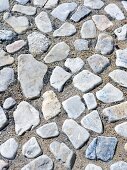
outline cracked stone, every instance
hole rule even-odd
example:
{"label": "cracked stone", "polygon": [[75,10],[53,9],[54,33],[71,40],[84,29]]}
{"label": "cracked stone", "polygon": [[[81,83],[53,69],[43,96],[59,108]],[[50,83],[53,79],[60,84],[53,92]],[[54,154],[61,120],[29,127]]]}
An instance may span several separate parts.
{"label": "cracked stone", "polygon": [[95,109],[97,106],[97,102],[95,97],[93,93],[87,93],[83,95],[83,98],[85,102],[88,109],[89,110]]}
{"label": "cracked stone", "polygon": [[46,4],[47,0],[33,0],[33,4],[36,6],[42,7]]}
{"label": "cracked stone", "polygon": [[7,110],[12,108],[16,105],[16,101],[11,97],[8,97],[4,102],[3,104],[3,108]]}
{"label": "cracked stone", "polygon": [[13,64],[14,62],[14,58],[7,54],[4,50],[0,49],[0,67],[1,67]]}

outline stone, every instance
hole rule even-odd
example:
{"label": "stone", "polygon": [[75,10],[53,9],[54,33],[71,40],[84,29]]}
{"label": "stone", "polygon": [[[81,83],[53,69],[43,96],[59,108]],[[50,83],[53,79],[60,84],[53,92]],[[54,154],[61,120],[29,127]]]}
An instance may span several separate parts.
{"label": "stone", "polygon": [[103,110],[103,113],[105,117],[108,117],[108,121],[110,122],[114,122],[119,120],[126,119],[127,117],[127,102],[122,102],[122,103],[112,106],[108,107]]}
{"label": "stone", "polygon": [[125,122],[120,124],[119,124],[115,126],[115,130],[117,134],[123,137],[127,138],[127,130],[126,132],[127,126],[127,122]]}
{"label": "stone", "polygon": [[21,34],[27,30],[29,26],[29,22],[27,18],[28,17],[22,16],[16,17],[11,15],[10,13],[6,12],[3,17],[4,21],[12,27],[16,33]]}
{"label": "stone", "polygon": [[125,151],[127,152],[127,142],[124,146]]}
{"label": "stone", "polygon": [[29,49],[30,53],[34,54],[32,55],[37,55],[42,54],[47,51],[51,43],[49,39],[43,34],[39,32],[31,32],[33,33],[29,34],[27,38],[28,40]]}
{"label": "stone", "polygon": [[73,82],[74,87],[75,87],[82,91],[83,92],[89,92],[89,91],[94,89],[94,88],[102,83],[102,79],[98,76],[87,70],[84,70],[82,71],[75,76],[74,75]]}
{"label": "stone", "polygon": [[102,8],[104,6],[104,2],[100,0],[84,0],[84,5],[92,9],[97,9],[97,10]]}
{"label": "stone", "polygon": [[107,83],[102,89],[96,92],[96,95],[97,99],[104,103],[113,103],[124,100],[123,92],[117,88],[112,85],[113,84]]}
{"label": "stone", "polygon": [[18,136],[22,135],[22,134],[31,129],[34,129],[38,124],[39,126],[40,120],[40,116],[38,111],[31,105],[27,102],[25,101],[21,101],[23,102],[20,102],[13,114],[15,125],[15,131]]}
{"label": "stone", "polygon": [[95,48],[96,52],[101,54],[104,55],[109,55],[113,52],[114,48],[114,42],[112,37],[106,33],[100,33],[98,37],[97,43]]}
{"label": "stone", "polygon": [[75,10],[75,9],[77,6],[78,5],[74,2],[70,2],[72,3],[63,3],[57,6],[51,13],[52,16],[60,20],[61,21],[65,21],[70,13]]}
{"label": "stone", "polygon": [[93,111],[82,118],[81,123],[84,128],[91,130],[97,133],[103,133],[103,127],[99,114],[97,110],[95,110]]}
{"label": "stone", "polygon": [[120,49],[121,50],[116,50],[116,66],[127,68],[127,48],[122,50]]}
{"label": "stone", "polygon": [[14,62],[14,58],[9,55],[2,49],[0,49],[0,67],[1,67],[13,64]]}
{"label": "stone", "polygon": [[22,154],[26,157],[31,159],[34,158],[38,157],[41,153],[42,154],[41,148],[40,147],[35,137],[31,137],[24,145],[23,143],[22,150]]}
{"label": "stone", "polygon": [[50,150],[53,154],[55,156],[56,160],[60,160],[64,165],[67,169],[72,169],[76,158],[75,153],[70,149],[69,148],[65,143],[62,143],[55,141],[51,143],[50,146]]}
{"label": "stone", "polygon": [[93,93],[87,93],[83,95],[83,98],[88,109],[89,110],[95,109],[97,106],[97,102],[95,97]]}
{"label": "stone", "polygon": [[96,38],[97,34],[96,29],[96,27],[93,21],[92,20],[88,20],[84,22],[81,29],[81,37],[85,39],[91,39]]}
{"label": "stone", "polygon": [[35,6],[44,7],[45,3],[46,5],[47,0],[33,0],[33,3]]}
{"label": "stone", "polygon": [[43,87],[43,79],[47,71],[47,66],[43,63],[38,61],[30,54],[21,54],[18,58],[18,79],[21,85],[22,90],[25,97],[28,98],[35,98],[41,95],[40,94],[40,93]]}
{"label": "stone", "polygon": [[63,107],[65,111],[66,111],[69,118],[75,119],[79,117],[85,110],[85,106],[82,102],[80,96],[76,95],[74,96],[73,96],[62,102]]}
{"label": "stone", "polygon": [[108,58],[98,54],[95,54],[91,56],[87,59],[87,61],[94,73],[98,74],[103,72],[110,64],[110,62]]}
{"label": "stone", "polygon": [[6,49],[8,53],[12,53],[12,54],[18,51],[24,47],[27,43],[26,41],[22,40],[18,40],[14,42],[13,43],[6,46]]}
{"label": "stone", "polygon": [[114,32],[117,37],[117,39],[123,41],[127,39],[127,24],[124,25],[116,29],[115,30]]}
{"label": "stone", "polygon": [[115,70],[113,70],[113,71],[109,73],[109,76],[110,78],[121,86],[123,87],[127,87],[127,72],[123,70],[117,69]]}
{"label": "stone", "polygon": [[9,164],[3,160],[0,160],[0,170],[7,170],[9,168]]}
{"label": "stone", "polygon": [[17,2],[23,5],[24,5],[28,2],[30,1],[28,0],[16,0]]}
{"label": "stone", "polygon": [[2,12],[8,10],[10,6],[9,4],[9,0],[1,0],[0,3],[0,12]]}
{"label": "stone", "polygon": [[127,11],[127,1],[121,1],[122,4],[126,11]]}
{"label": "stone", "polygon": [[78,39],[74,41],[74,46],[77,51],[85,51],[89,50],[89,46],[88,48],[89,44],[88,41],[83,39]]}
{"label": "stone", "polygon": [[46,124],[40,127],[36,130],[36,132],[41,138],[46,139],[56,137],[59,135],[59,131],[56,123],[55,122],[51,122],[51,123]]}
{"label": "stone", "polygon": [[113,155],[114,156],[117,143],[117,138],[113,137],[98,136],[97,138],[94,138],[92,142],[91,142],[86,150],[85,156],[87,157],[85,158],[96,160],[101,160],[106,162],[113,159]]}
{"label": "stone", "polygon": [[1,130],[8,124],[8,120],[4,112],[4,111],[0,105],[0,130]]}
{"label": "stone", "polygon": [[60,28],[54,31],[53,36],[55,37],[59,37],[70,36],[76,33],[76,29],[74,25],[70,23],[66,22],[60,27]]}
{"label": "stone", "polygon": [[12,11],[21,13],[26,15],[31,16],[36,14],[36,8],[31,6],[27,6],[15,4],[12,9]]}
{"label": "stone", "polygon": [[113,18],[117,20],[121,20],[125,19],[125,17],[123,13],[119,7],[115,4],[113,3],[108,4],[105,8],[104,7],[105,12]]}
{"label": "stone", "polygon": [[18,148],[18,142],[13,138],[11,138],[9,139],[0,145],[0,153],[3,157],[7,159],[12,160],[15,158]]}
{"label": "stone", "polygon": [[42,11],[40,14],[35,17],[35,23],[37,27],[40,31],[44,33],[48,33],[52,31],[52,25],[48,15],[46,12]]}
{"label": "stone", "polygon": [[49,52],[45,57],[44,59],[45,63],[53,63],[54,62],[63,60],[67,58],[69,54],[70,50],[70,47],[64,42],[59,42],[61,43],[57,43]]}
{"label": "stone", "polygon": [[93,15],[92,18],[95,23],[97,28],[99,29],[97,30],[103,31],[107,29],[108,28],[113,26],[113,23],[104,15]]}
{"label": "stone", "polygon": [[43,156],[40,156],[29,163],[22,168],[20,169],[23,170],[32,170],[33,168],[37,170],[53,170],[53,163],[51,159],[46,155],[41,155]]}
{"label": "stone", "polygon": [[14,70],[12,68],[6,67],[1,70],[0,71],[0,92],[4,92],[9,86],[10,84],[14,82]]}
{"label": "stone", "polygon": [[57,116],[61,111],[61,104],[58,99],[56,95],[53,91],[49,90],[51,91],[46,91],[43,95],[42,110],[43,115],[46,120],[48,120]]}
{"label": "stone", "polygon": [[82,5],[78,7],[76,11],[72,16],[70,19],[75,22],[78,22],[87,16],[91,13],[91,10],[86,7]]}
{"label": "stone", "polygon": [[9,30],[7,30],[3,29],[5,30],[0,30],[0,40],[4,41],[6,40],[9,41],[7,40],[11,40],[15,37],[15,33]]}
{"label": "stone", "polygon": [[72,73],[76,73],[81,70],[84,65],[84,62],[81,58],[77,57],[75,58],[67,58],[64,65],[71,70]]}
{"label": "stone", "polygon": [[44,8],[48,9],[52,9],[52,8],[56,7],[59,1],[60,0],[48,0],[44,7]]}
{"label": "stone", "polygon": [[82,127],[78,124],[77,123],[77,122],[71,119],[66,119],[63,124],[62,129],[62,130],[67,136],[74,147],[75,149],[79,149],[80,148],[86,143],[89,138],[90,134],[89,133],[86,129]]}
{"label": "stone", "polygon": [[6,98],[6,99],[3,104],[3,108],[7,110],[13,108],[16,104],[16,102],[14,98],[10,97]]}
{"label": "stone", "polygon": [[127,168],[127,163],[123,161],[120,161],[116,162],[110,166],[110,170],[126,170]]}
{"label": "stone", "polygon": [[56,66],[52,73],[51,77],[50,78],[50,85],[56,89],[57,91],[58,89],[58,92],[62,91],[63,87],[67,80],[69,80],[69,79],[71,76],[71,74],[64,70],[62,67]]}
{"label": "stone", "polygon": [[85,169],[86,170],[102,170],[102,168],[101,167],[94,164],[88,164]]}

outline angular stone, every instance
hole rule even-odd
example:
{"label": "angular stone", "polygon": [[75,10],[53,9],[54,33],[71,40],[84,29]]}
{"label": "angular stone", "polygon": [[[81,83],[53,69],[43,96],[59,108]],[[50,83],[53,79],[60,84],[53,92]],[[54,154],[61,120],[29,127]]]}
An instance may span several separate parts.
{"label": "angular stone", "polygon": [[8,124],[8,120],[1,106],[0,107],[0,130],[1,130]]}
{"label": "angular stone", "polygon": [[63,87],[66,82],[71,76],[71,74],[65,71],[62,67],[56,66],[52,73],[51,77],[50,78],[50,82],[51,86],[58,90],[59,92],[62,91]]}
{"label": "angular stone", "polygon": [[36,132],[41,138],[46,139],[56,137],[59,135],[59,131],[56,123],[54,122],[50,123],[49,123],[42,126],[37,129]]}
{"label": "angular stone", "polygon": [[96,27],[93,21],[92,20],[88,20],[84,22],[81,29],[81,37],[87,39],[91,39],[96,38],[97,33],[96,32]]}
{"label": "angular stone", "polygon": [[6,49],[8,53],[14,53],[18,51],[24,47],[24,46],[28,43],[23,40],[18,40],[14,42],[13,43],[6,46]]}
{"label": "angular stone", "polygon": [[127,136],[127,130],[126,132],[127,126],[127,122],[123,122],[125,123],[122,123],[118,125],[115,126],[115,130],[117,134],[126,138]]}
{"label": "angular stone", "polygon": [[121,2],[127,12],[127,1],[121,1]]}
{"label": "angular stone", "polygon": [[113,84],[107,83],[102,89],[96,92],[96,95],[97,99],[104,103],[112,103],[116,102],[121,101],[124,99],[123,92],[117,88],[112,85]]}
{"label": "angular stone", "polygon": [[127,163],[123,161],[119,161],[115,163],[110,166],[110,170],[126,170],[127,168]]}
{"label": "angular stone", "polygon": [[59,42],[61,43],[57,43],[49,52],[45,57],[44,59],[45,63],[50,63],[63,60],[68,57],[70,51],[70,47],[64,42]]}
{"label": "angular stone", "polygon": [[25,97],[28,98],[34,98],[39,96],[41,91],[43,87],[43,80],[45,73],[46,75],[47,70],[47,66],[43,63],[38,61],[30,54],[21,54],[18,58],[18,79],[21,85],[22,90]]}
{"label": "angular stone", "polygon": [[0,153],[4,158],[9,159],[10,159],[10,160],[15,158],[18,148],[18,144],[16,140],[13,138],[11,138],[9,139],[2,144],[0,146]]}
{"label": "angular stone", "polygon": [[107,5],[104,9],[108,15],[109,15],[113,18],[117,20],[121,20],[125,19],[125,17],[123,13],[119,7],[115,4],[113,3],[111,3]]}
{"label": "angular stone", "polygon": [[63,3],[56,7],[51,13],[51,15],[58,19],[62,21],[65,21],[70,13],[74,10],[75,10],[75,9],[77,6],[78,5],[74,2],[70,2],[72,3]]}
{"label": "angular stone", "polygon": [[47,51],[47,50],[49,47],[51,43],[50,41],[46,36],[39,32],[32,32],[32,33],[28,35],[27,40],[28,38],[29,49],[30,53],[34,54],[32,55],[37,55],[42,54]]}
{"label": "angular stone", "polygon": [[87,106],[88,110],[95,109],[97,106],[97,102],[93,93],[87,93],[83,95],[83,98]]}
{"label": "angular stone", "polygon": [[41,154],[42,154],[41,148],[40,147],[35,137],[31,137],[22,147],[22,154],[26,157],[32,159],[30,158],[35,158],[39,156]]}
{"label": "angular stone", "polygon": [[127,117],[127,102],[122,102],[124,103],[121,103],[117,105],[111,106],[107,108],[106,107],[103,111],[103,113],[107,118],[108,116],[108,121],[110,122],[114,122],[122,119],[126,119]]}
{"label": "angular stone", "polygon": [[109,77],[114,81],[120,85],[120,86],[127,87],[127,72],[123,70],[117,69],[115,70],[113,70],[113,71],[109,73]]}
{"label": "angular stone", "polygon": [[46,120],[48,120],[55,117],[56,116],[61,112],[61,104],[58,99],[56,95],[53,91],[46,91],[43,95],[43,96],[42,111],[43,115]]}
{"label": "angular stone", "polygon": [[91,13],[91,10],[86,7],[82,5],[78,7],[76,11],[72,16],[70,19],[75,22],[78,22],[82,19],[87,16]]}
{"label": "angular stone", "polygon": [[53,154],[55,156],[56,160],[60,160],[64,165],[67,169],[72,169],[74,164],[75,160],[76,157],[74,152],[71,150],[69,148],[66,144],[55,141],[51,143],[50,146],[50,150]]}
{"label": "angular stone", "polygon": [[16,0],[17,2],[23,5],[24,5],[30,0]]}
{"label": "angular stone", "polygon": [[100,0],[84,0],[84,5],[92,9],[100,9],[104,6],[104,2]]}
{"label": "angular stone", "polygon": [[3,104],[3,108],[8,110],[9,109],[13,108],[16,104],[16,102],[12,97],[8,97],[4,102]]}
{"label": "angular stone", "polygon": [[56,7],[59,1],[60,0],[48,0],[44,7],[44,8],[48,9],[52,9],[52,8]]}
{"label": "angular stone", "polygon": [[21,13],[27,15],[31,15],[29,16],[34,15],[36,14],[36,8],[31,6],[27,6],[15,4],[12,9],[12,11]]}
{"label": "angular stone", "polygon": [[73,85],[77,88],[83,92],[87,92],[94,89],[94,88],[102,83],[102,79],[98,76],[87,70],[84,70],[82,71],[73,78]]}
{"label": "angular stone", "polygon": [[97,43],[95,49],[97,53],[101,53],[103,55],[108,55],[112,53],[114,49],[114,43],[113,38],[109,35],[105,33],[100,33],[98,37]]}
{"label": "angular stone", "polygon": [[91,56],[87,59],[88,63],[93,71],[93,72],[98,74],[104,71],[104,69],[110,65],[110,62],[108,58],[98,54],[95,54]]}
{"label": "angular stone", "polygon": [[117,39],[122,41],[127,39],[127,24],[123,25],[123,26],[116,29],[115,29],[114,33],[116,34],[117,38]]}
{"label": "angular stone", "polygon": [[0,40],[4,41],[7,40],[12,40],[14,37],[15,35],[16,34],[11,31],[7,30],[3,29],[5,30],[0,30]]}
{"label": "angular stone", "polygon": [[94,164],[88,164],[85,169],[86,170],[102,170],[102,168],[101,167]]}
{"label": "angular stone", "polygon": [[0,170],[7,170],[9,168],[9,164],[6,162],[2,160],[0,160]]}
{"label": "angular stone", "polygon": [[98,137],[93,139],[93,140],[89,145],[86,151],[86,158],[91,159],[101,160],[106,162],[113,159],[113,158],[115,151],[117,143],[117,138],[113,137],[98,136]]}
{"label": "angular stone", "polygon": [[46,33],[53,31],[52,30],[52,25],[47,13],[43,11],[40,13],[40,14],[35,17],[35,23],[37,27],[41,32]]}
{"label": "angular stone", "polygon": [[53,36],[56,37],[69,36],[70,36],[76,33],[76,29],[75,26],[70,23],[66,22],[65,22],[60,28],[54,31]]}
{"label": "angular stone", "polygon": [[14,58],[7,54],[4,50],[0,49],[0,67],[1,67],[5,66],[10,65],[14,62]]}
{"label": "angular stone", "polygon": [[82,126],[86,128],[87,129],[91,130],[97,133],[102,133],[103,131],[103,126],[99,115],[97,110],[95,110],[93,111],[82,118],[81,122]]}
{"label": "angular stone", "polygon": [[2,92],[6,90],[10,84],[14,82],[14,70],[12,68],[6,67],[7,68],[2,68],[4,69],[0,70],[0,92]]}
{"label": "angular stone", "polygon": [[47,0],[33,0],[33,4],[36,6],[42,7],[46,4]]}
{"label": "angular stone", "polygon": [[25,132],[31,129],[33,129],[40,123],[39,112],[31,105],[27,102],[25,101],[21,101],[23,102],[20,102],[13,114],[15,123],[15,130],[16,134],[20,136],[21,135]]}
{"label": "angular stone", "polygon": [[34,168],[36,170],[53,170],[53,163],[51,159],[46,155],[41,155],[43,156],[40,156],[29,163],[22,168],[21,170],[32,170]]}
{"label": "angular stone", "polygon": [[88,41],[83,39],[78,39],[74,41],[74,46],[77,51],[85,51],[89,50],[88,45],[89,47]]}
{"label": "angular stone", "polygon": [[68,137],[75,149],[78,149],[82,147],[89,138],[90,135],[87,130],[82,127],[78,124],[77,123],[77,122],[71,119],[66,119],[63,124],[62,129],[62,130]]}
{"label": "angular stone", "polygon": [[0,12],[2,12],[8,10],[10,6],[9,5],[9,0],[0,0]]}
{"label": "angular stone", "polygon": [[93,15],[92,18],[95,23],[97,28],[99,29],[97,30],[103,31],[112,26],[113,26],[113,23],[104,15]]}
{"label": "angular stone", "polygon": [[116,66],[127,68],[127,47],[126,49],[120,50],[116,50]]}
{"label": "angular stone", "polygon": [[66,60],[64,65],[71,70],[72,73],[75,73],[81,70],[84,65],[84,63],[82,59],[78,57],[76,58],[67,58],[67,60]]}
{"label": "angular stone", "polygon": [[29,21],[28,21],[27,17],[23,16],[16,17],[11,15],[10,13],[6,12],[3,17],[4,21],[12,27],[16,33],[20,34],[24,32],[28,29],[29,25]]}
{"label": "angular stone", "polygon": [[75,119],[79,117],[85,110],[85,106],[82,102],[80,96],[76,95],[74,96],[73,96],[62,102],[63,107],[64,109],[67,113],[69,118]]}

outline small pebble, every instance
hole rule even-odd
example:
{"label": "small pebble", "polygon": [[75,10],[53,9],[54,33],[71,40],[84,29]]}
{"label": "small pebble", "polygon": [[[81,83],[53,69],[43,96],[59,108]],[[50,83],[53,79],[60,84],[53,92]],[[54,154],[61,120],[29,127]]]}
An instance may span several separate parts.
{"label": "small pebble", "polygon": [[3,108],[8,110],[9,109],[13,108],[16,104],[16,101],[11,97],[10,97],[6,99],[3,104]]}

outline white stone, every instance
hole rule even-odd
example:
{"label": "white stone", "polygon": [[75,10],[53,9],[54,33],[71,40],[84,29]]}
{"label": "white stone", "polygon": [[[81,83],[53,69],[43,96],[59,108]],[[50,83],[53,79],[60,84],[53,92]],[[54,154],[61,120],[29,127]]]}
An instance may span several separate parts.
{"label": "white stone", "polygon": [[1,106],[0,107],[0,130],[1,130],[7,125],[8,121],[8,120]]}
{"label": "white stone", "polygon": [[36,6],[42,7],[46,4],[47,0],[33,0],[33,4]]}
{"label": "white stone", "polygon": [[15,33],[9,30],[3,29],[5,30],[0,30],[0,40],[4,41],[7,40],[12,40],[14,38],[15,34]]}
{"label": "white stone", "polygon": [[121,2],[127,12],[127,1],[121,1]]}
{"label": "white stone", "polygon": [[24,5],[30,0],[16,0],[17,2],[23,5]]}
{"label": "white stone", "polygon": [[56,7],[59,1],[60,0],[48,0],[44,7],[44,8],[48,9],[52,9],[52,8]]}
{"label": "white stone", "polygon": [[127,163],[123,161],[120,161],[116,162],[110,166],[110,170],[126,170],[127,168]]}
{"label": "white stone", "polygon": [[85,102],[88,109],[89,110],[95,109],[97,106],[97,102],[95,97],[93,93],[87,93],[83,95],[83,98]]}
{"label": "white stone", "polygon": [[89,44],[88,41],[83,39],[78,39],[74,41],[74,46],[77,51],[85,51],[89,50],[89,46],[88,48]]}
{"label": "white stone", "polygon": [[86,170],[102,170],[102,168],[101,167],[94,164],[88,164],[85,169]]}
{"label": "white stone", "polygon": [[16,102],[12,97],[8,97],[4,102],[3,104],[3,108],[8,110],[9,109],[13,108],[16,103]]}
{"label": "white stone", "polygon": [[127,48],[122,50],[120,49],[121,50],[116,50],[116,66],[127,68]]}
{"label": "white stone", "polygon": [[0,160],[0,170],[7,170],[9,168],[9,164],[3,160]]}
{"label": "white stone", "polygon": [[0,12],[2,12],[9,9],[10,5],[9,7],[9,0],[0,0]]}
{"label": "white stone", "polygon": [[117,134],[123,137],[127,138],[127,129],[126,131],[127,127],[127,122],[125,122],[120,124],[119,124],[115,126],[115,130]]}
{"label": "white stone", "polygon": [[115,29],[114,33],[116,34],[117,38],[117,39],[122,41],[127,39],[127,24],[126,24],[122,26],[116,29]]}
{"label": "white stone", "polygon": [[84,0],[84,5],[92,9],[100,9],[104,6],[104,2],[100,0]]}
{"label": "white stone", "polygon": [[0,67],[7,66],[5,65],[10,65],[14,62],[14,58],[7,54],[4,50],[0,49]]}

